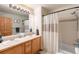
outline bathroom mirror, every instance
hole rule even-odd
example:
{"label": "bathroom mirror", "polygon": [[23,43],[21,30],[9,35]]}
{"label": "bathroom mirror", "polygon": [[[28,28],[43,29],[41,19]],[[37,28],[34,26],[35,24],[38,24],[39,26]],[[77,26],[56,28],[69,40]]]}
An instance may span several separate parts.
{"label": "bathroom mirror", "polygon": [[[21,6],[20,8],[21,5],[19,6],[15,4],[16,5],[8,4],[0,4],[0,32],[2,36],[7,36],[16,34],[20,33],[24,33],[24,32],[29,30],[29,13],[25,8],[24,10]],[[16,8],[13,8],[13,6],[16,6]],[[21,9],[18,9],[19,8]]]}

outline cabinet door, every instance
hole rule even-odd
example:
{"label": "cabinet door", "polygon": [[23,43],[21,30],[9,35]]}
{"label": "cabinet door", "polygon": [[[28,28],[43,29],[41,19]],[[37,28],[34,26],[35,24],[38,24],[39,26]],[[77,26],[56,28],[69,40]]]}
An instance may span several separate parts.
{"label": "cabinet door", "polygon": [[25,43],[25,54],[31,54],[32,52],[31,45],[31,41],[29,41]]}
{"label": "cabinet door", "polygon": [[3,34],[5,31],[5,18],[1,16],[0,17],[0,32],[4,37],[4,34]]}
{"label": "cabinet door", "polygon": [[4,36],[13,34],[12,33],[12,19],[7,17],[0,16],[0,33]]}
{"label": "cabinet door", "polygon": [[24,52],[24,44],[20,44],[22,45],[19,45],[15,47],[10,48],[0,53],[3,54],[23,54]]}
{"label": "cabinet door", "polygon": [[37,53],[41,48],[41,44],[40,39],[41,41],[40,37],[38,38],[36,38],[32,40],[32,53]]}
{"label": "cabinet door", "polygon": [[5,18],[5,35],[11,35],[12,33],[12,19],[10,18]]}

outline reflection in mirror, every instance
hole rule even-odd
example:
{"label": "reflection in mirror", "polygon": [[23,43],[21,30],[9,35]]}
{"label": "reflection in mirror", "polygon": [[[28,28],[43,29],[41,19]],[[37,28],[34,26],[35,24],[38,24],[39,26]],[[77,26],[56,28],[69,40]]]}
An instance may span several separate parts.
{"label": "reflection in mirror", "polygon": [[[9,36],[9,35],[14,35],[20,33],[28,32],[29,31],[29,13],[19,11],[19,12],[16,10],[9,7],[9,4],[0,4],[0,32],[2,36]],[[14,6],[16,6],[17,7],[16,3]],[[18,8],[21,8],[21,7],[18,7]],[[12,6],[11,4],[10,4]],[[22,9],[23,9],[23,8]],[[25,9],[24,9],[25,10]],[[27,12],[28,12],[28,11]]]}

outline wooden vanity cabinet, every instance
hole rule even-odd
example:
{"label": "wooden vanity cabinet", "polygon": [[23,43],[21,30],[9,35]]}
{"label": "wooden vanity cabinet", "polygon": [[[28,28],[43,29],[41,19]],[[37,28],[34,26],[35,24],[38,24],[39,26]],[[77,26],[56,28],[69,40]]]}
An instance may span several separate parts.
{"label": "wooden vanity cabinet", "polygon": [[29,54],[38,53],[41,48],[41,37],[36,37],[38,38],[35,38],[26,42],[25,42],[21,44],[19,44],[15,46],[9,47],[11,48],[6,48],[6,49],[0,52],[0,54]]}
{"label": "wooden vanity cabinet", "polygon": [[41,48],[41,38],[39,37],[32,40],[32,53],[38,53],[38,52]]}
{"label": "wooden vanity cabinet", "polygon": [[32,48],[31,41],[27,41],[29,42],[26,42],[24,47],[25,49],[24,50],[25,54],[31,54],[32,52]]}
{"label": "wooden vanity cabinet", "polygon": [[14,47],[10,48],[9,48],[1,52],[1,54],[24,54],[24,44],[21,44]]}

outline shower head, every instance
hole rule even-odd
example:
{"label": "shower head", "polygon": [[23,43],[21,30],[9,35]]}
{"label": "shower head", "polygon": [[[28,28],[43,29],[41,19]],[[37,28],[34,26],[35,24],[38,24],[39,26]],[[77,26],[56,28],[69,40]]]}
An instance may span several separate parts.
{"label": "shower head", "polygon": [[77,18],[75,19],[78,19],[78,15],[77,11],[79,10],[76,10],[71,13],[71,14]]}
{"label": "shower head", "polygon": [[76,14],[76,11],[75,11],[71,13],[72,15]]}
{"label": "shower head", "polygon": [[74,10],[71,14],[74,15],[78,14],[77,13],[78,10],[79,12],[79,9]]}
{"label": "shower head", "polygon": [[[78,13],[78,9],[77,9],[70,14],[77,20],[77,25],[78,23],[79,18]],[[77,26],[78,28],[78,25]],[[78,31],[78,30],[77,29],[77,31]]]}

